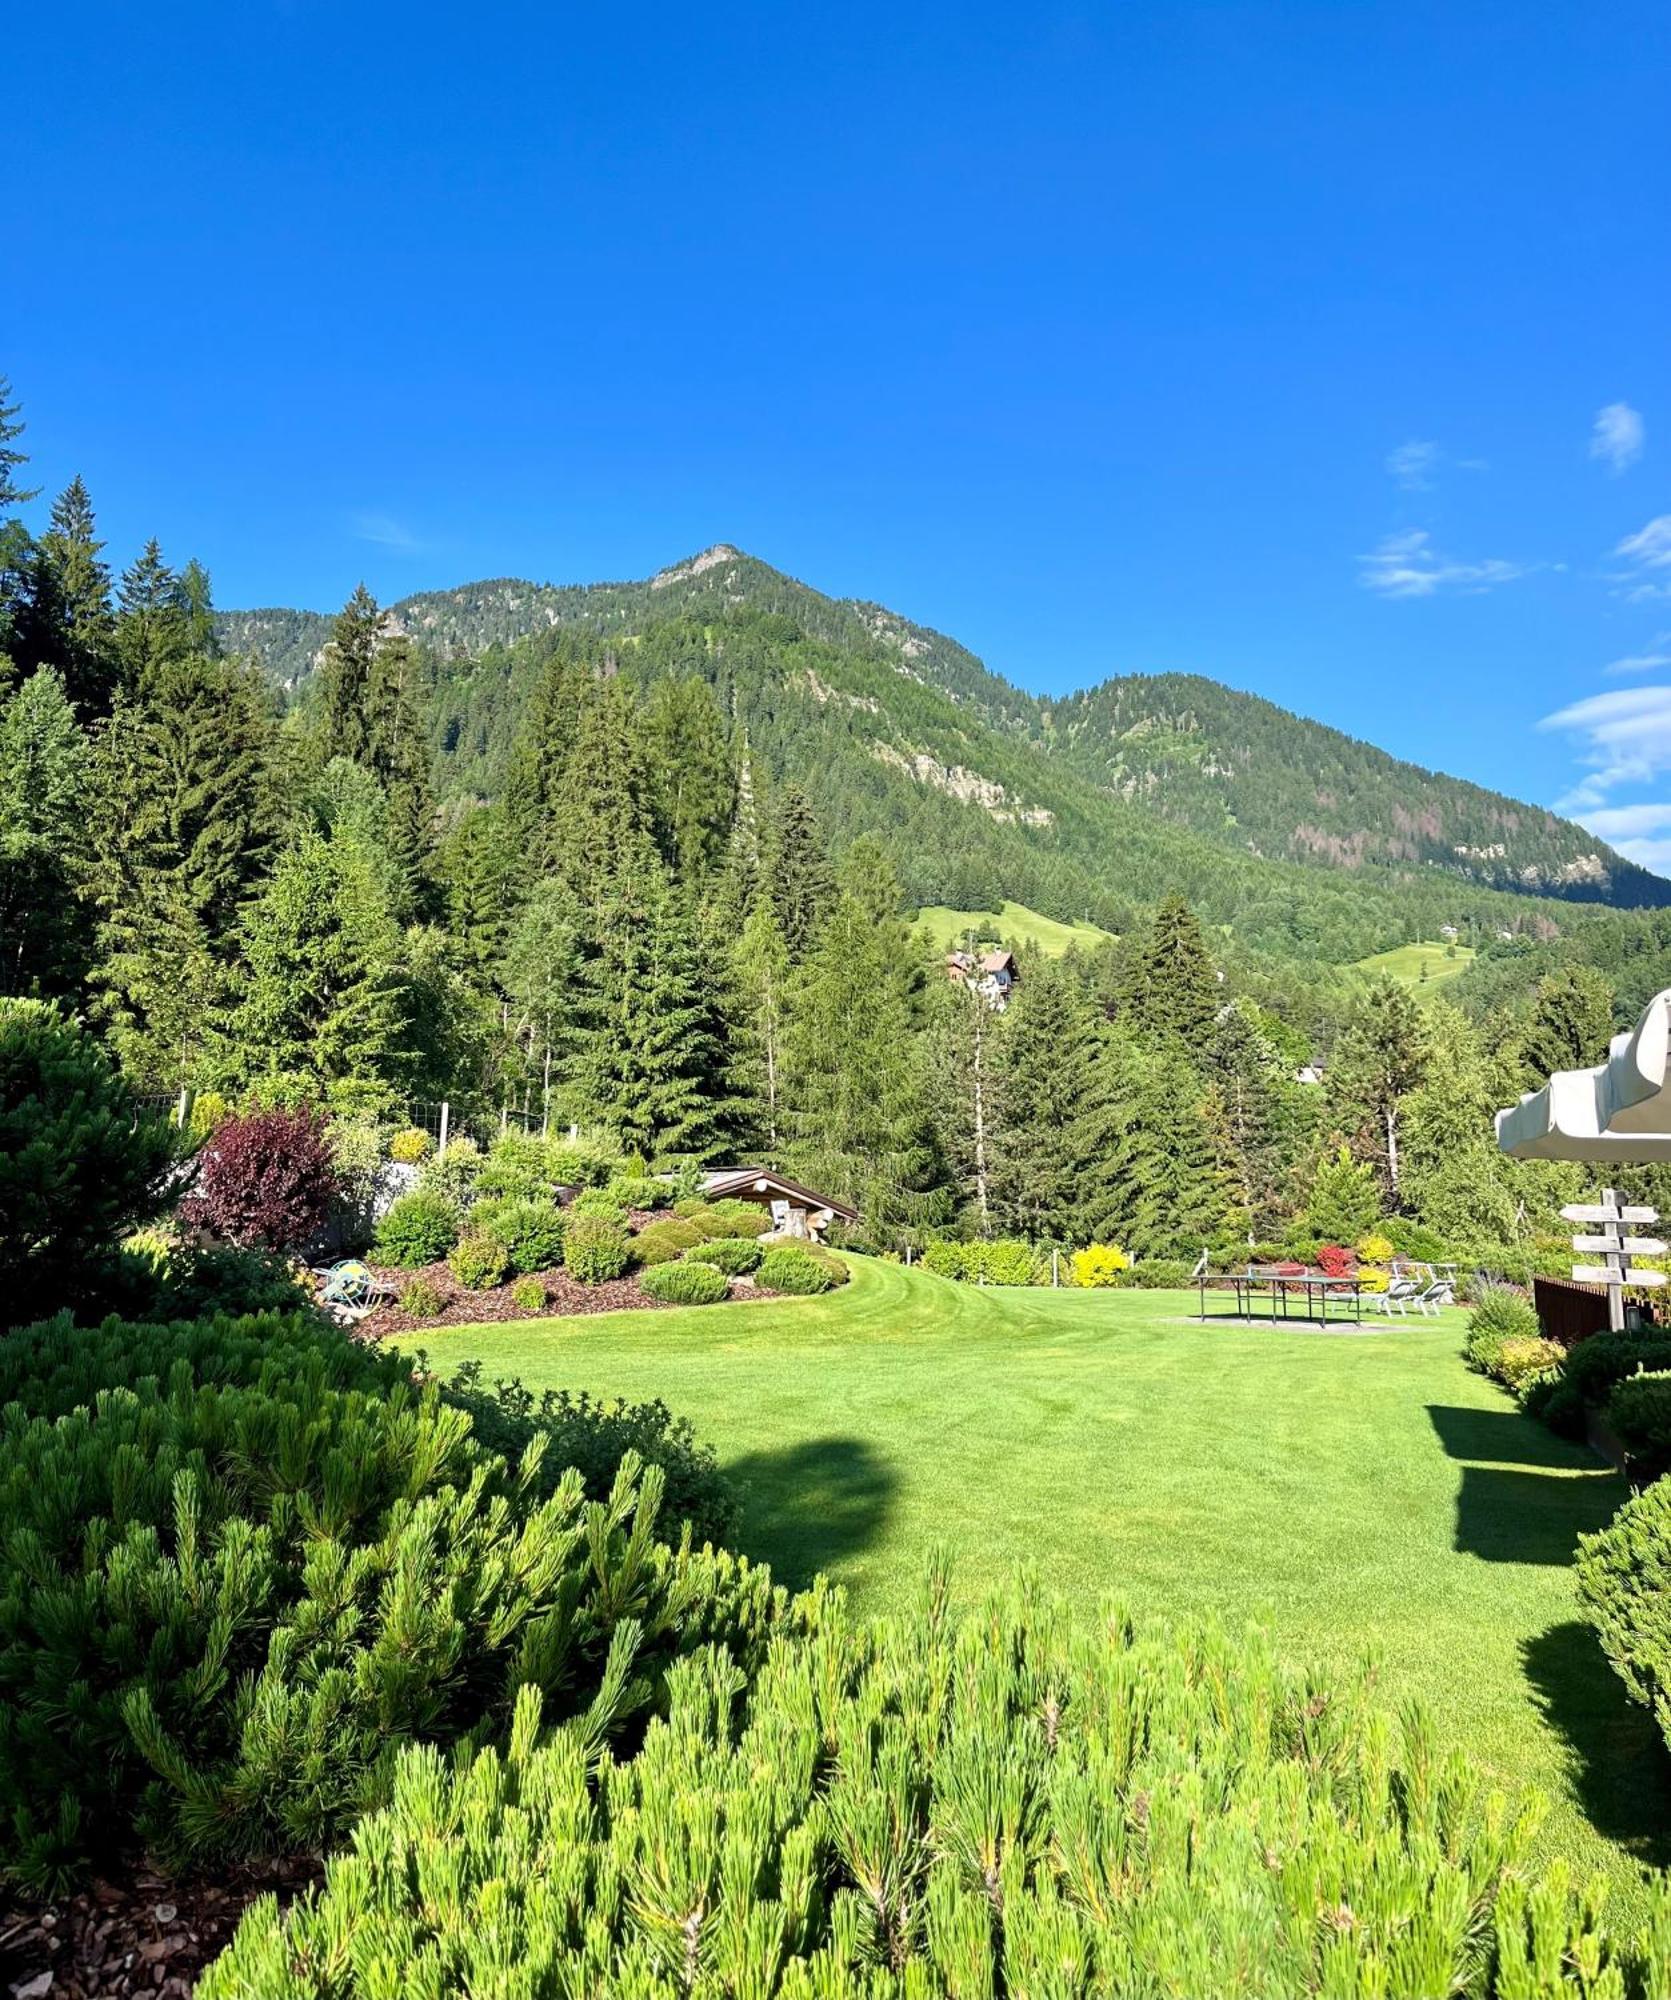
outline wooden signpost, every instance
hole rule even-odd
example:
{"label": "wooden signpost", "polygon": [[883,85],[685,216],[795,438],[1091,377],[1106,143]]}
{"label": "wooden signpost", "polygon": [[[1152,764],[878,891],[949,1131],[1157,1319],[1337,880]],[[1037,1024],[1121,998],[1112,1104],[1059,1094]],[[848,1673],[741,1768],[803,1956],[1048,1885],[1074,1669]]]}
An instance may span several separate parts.
{"label": "wooden signpost", "polygon": [[1658,1238],[1625,1234],[1626,1227],[1657,1222],[1659,1213],[1651,1207],[1624,1204],[1613,1189],[1603,1189],[1600,1204],[1570,1204],[1561,1210],[1564,1219],[1592,1227],[1571,1239],[1575,1252],[1601,1255],[1602,1262],[1573,1265],[1574,1280],[1607,1286],[1610,1329],[1619,1332],[1625,1325],[1624,1289],[1666,1287],[1668,1274],[1662,1269],[1642,1267],[1631,1261],[1634,1257],[1665,1257],[1668,1245]]}

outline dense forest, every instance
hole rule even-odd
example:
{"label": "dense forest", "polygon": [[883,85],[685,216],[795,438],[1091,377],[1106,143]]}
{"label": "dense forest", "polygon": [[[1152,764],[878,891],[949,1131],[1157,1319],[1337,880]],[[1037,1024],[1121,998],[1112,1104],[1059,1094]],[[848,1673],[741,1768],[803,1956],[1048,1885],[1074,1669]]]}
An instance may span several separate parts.
{"label": "dense forest", "polygon": [[[1382,1227],[1410,1246],[1460,1245],[1503,1267],[1550,1253],[1556,1205],[1578,1185],[1571,1170],[1508,1164],[1491,1147],[1489,1111],[1560,1063],[1595,1059],[1615,1024],[1671,969],[1671,916],[1510,892],[1387,844],[1301,862],[1248,851],[1271,845],[1296,776],[1225,689],[1168,683],[1166,730],[1137,728],[1127,682],[1044,712],[955,647],[872,607],[836,603],[723,548],[642,585],[544,593],[500,583],[383,611],[363,586],[334,618],[215,613],[201,565],[174,567],[152,541],[115,578],[79,478],[45,506],[27,487],[21,415],[0,396],[0,991],[52,999],[92,1023],[142,1091],[322,1104],[367,1128],[444,1097],[462,1113],[602,1129],[651,1164],[766,1158],[861,1206],[867,1240],[896,1243],[940,1231],[1065,1243],[1117,1242],[1147,1261],[1258,1242],[1355,1240]],[[912,918],[926,901],[993,910],[1005,897],[1103,926],[1107,943],[1055,961],[1023,952],[1014,1001],[999,1013],[948,977]],[[1568,867],[1577,829],[1334,739],[1334,820],[1390,813],[1402,786],[1440,785],[1449,831],[1496,832],[1519,870]],[[1228,731],[1245,746],[1236,839],[1155,808],[1165,784],[1099,782],[1094,765],[1118,736],[1122,771],[1207,770],[1207,746]],[[1350,973],[1351,960],[1448,923],[1484,948],[1447,1003]],[[1599,849],[1608,878],[1571,887],[1635,893],[1625,866]]]}

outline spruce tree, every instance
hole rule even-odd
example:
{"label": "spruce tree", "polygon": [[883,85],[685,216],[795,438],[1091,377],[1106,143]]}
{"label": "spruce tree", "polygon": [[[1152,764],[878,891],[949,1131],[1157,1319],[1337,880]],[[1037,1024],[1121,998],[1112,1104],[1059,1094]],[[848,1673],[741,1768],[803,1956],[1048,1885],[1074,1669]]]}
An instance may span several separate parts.
{"label": "spruce tree", "polygon": [[661,1163],[684,1157],[705,1164],[725,1149],[732,1106],[725,1084],[727,1066],[713,987],[680,902],[657,864],[633,882],[620,881],[588,914],[581,972],[574,998],[574,1022],[566,1065],[567,1094],[583,1119],[616,1134],[627,1149]]}
{"label": "spruce tree", "polygon": [[1537,1089],[1558,1071],[1591,1066],[1605,1059],[1613,1029],[1615,997],[1609,981],[1592,966],[1579,964],[1561,967],[1538,982],[1521,1048],[1522,1088]]}
{"label": "spruce tree", "polygon": [[[569,1031],[581,969],[580,915],[565,887],[548,877],[535,882],[520,905],[508,934],[500,977],[507,999],[505,1014],[507,1030],[518,1052],[524,1084],[545,1108],[550,1106],[563,1081],[562,1061],[569,1048]],[[564,1116],[577,1116],[577,1108],[563,1101]]]}
{"label": "spruce tree", "polygon": [[995,1049],[996,1092],[992,1174],[993,1201],[1001,1231],[1031,1239],[1081,1243],[1090,1237],[1090,1211],[1102,1201],[1104,1081],[1093,1019],[1072,966],[1044,960],[1029,968],[1006,1013]]}
{"label": "spruce tree", "polygon": [[344,756],[355,762],[370,764],[370,689],[381,621],[380,609],[362,581],[336,618],[321,662],[319,724],[327,756]]}
{"label": "spruce tree", "polygon": [[12,400],[12,389],[9,379],[0,374],[0,508],[21,506],[35,498],[40,489],[22,489],[17,482],[18,469],[28,462],[28,455],[13,443],[25,430],[20,403]]}
{"label": "spruce tree", "polygon": [[1374,1172],[1367,1164],[1354,1159],[1348,1147],[1340,1147],[1319,1162],[1306,1206],[1306,1223],[1311,1232],[1323,1241],[1350,1247],[1374,1226],[1380,1213],[1380,1192]]}
{"label": "spruce tree", "polygon": [[826,855],[824,843],[805,793],[793,783],[781,786],[770,801],[761,840],[761,865],[764,887],[792,957],[797,963],[808,951],[820,925],[832,908],[836,889]]}
{"label": "spruce tree", "polygon": [[528,699],[508,760],[504,789],[504,808],[517,850],[529,875],[541,873],[553,861],[553,833],[558,795],[575,737],[579,710],[591,677],[568,645],[559,642],[547,653]]}
{"label": "spruce tree", "polygon": [[1192,1056],[1198,1058],[1221,1002],[1217,976],[1196,916],[1182,895],[1172,894],[1161,901],[1147,935],[1128,966],[1119,999],[1127,1023],[1140,1034],[1151,1036],[1169,1033],[1181,1037]]}
{"label": "spruce tree", "polygon": [[638,741],[630,697],[617,679],[589,685],[580,710],[573,745],[552,795],[548,838],[550,871],[566,887],[580,911],[602,906],[627,885],[639,885],[658,865],[654,787]]}
{"label": "spruce tree", "polygon": [[58,673],[44,667],[26,680],[0,713],[0,829],[40,839],[62,855],[75,854],[83,848],[86,829],[88,748]]}
{"label": "spruce tree", "polygon": [[693,892],[704,892],[719,872],[734,809],[734,780],[725,723],[709,682],[697,675],[666,677],[654,683],[643,710],[641,732],[657,795],[657,816],[669,843],[669,857],[676,879]]}
{"label": "spruce tree", "polygon": [[1242,997],[1224,1008],[1214,1023],[1203,1053],[1202,1071],[1216,1092],[1240,1205],[1247,1209],[1258,1234],[1273,1230],[1293,1212],[1293,1166],[1308,1122],[1300,1093],[1252,1002]]}
{"label": "spruce tree", "polygon": [[783,1049],[791,968],[789,951],[771,904],[762,898],[751,911],[733,947],[731,967],[733,1078],[741,1104],[740,1119],[769,1159],[775,1159],[782,1139],[782,1091]]}
{"label": "spruce tree", "polygon": [[58,664],[71,702],[84,723],[108,714],[118,685],[118,666],[109,569],[102,560],[103,542],[97,538],[90,496],[78,475],[53,504],[49,529],[39,540],[41,565],[50,575],[52,600],[60,631]]}
{"label": "spruce tree", "polygon": [[79,992],[92,948],[90,913],[79,888],[86,856],[87,747],[55,672],[42,668],[28,679],[0,712],[0,993],[49,997]]}
{"label": "spruce tree", "polygon": [[490,989],[501,982],[509,937],[522,901],[523,856],[518,852],[507,813],[501,804],[467,810],[438,850],[436,866],[449,927],[479,983]]}
{"label": "spruce tree", "polygon": [[380,640],[375,646],[365,692],[364,743],[360,761],[377,777],[386,794],[390,847],[409,884],[412,906],[426,914],[434,906],[435,805],[429,777],[429,754],[419,721],[416,663],[409,640],[399,635]]}
{"label": "spruce tree", "polygon": [[190,654],[194,632],[192,616],[178,577],[162,558],[159,545],[153,537],[121,577],[114,642],[123,687],[144,695],[150,675]]}

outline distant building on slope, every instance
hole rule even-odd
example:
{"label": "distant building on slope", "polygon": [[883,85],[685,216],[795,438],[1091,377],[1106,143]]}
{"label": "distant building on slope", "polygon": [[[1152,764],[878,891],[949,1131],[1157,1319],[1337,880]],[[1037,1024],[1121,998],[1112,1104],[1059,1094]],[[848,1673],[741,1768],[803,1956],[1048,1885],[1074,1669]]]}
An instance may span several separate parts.
{"label": "distant building on slope", "polygon": [[946,958],[947,977],[953,983],[968,986],[996,1011],[1002,1011],[1007,1005],[1015,987],[1019,982],[1019,970],[1012,952],[1000,949],[977,955],[958,950],[949,951]]}

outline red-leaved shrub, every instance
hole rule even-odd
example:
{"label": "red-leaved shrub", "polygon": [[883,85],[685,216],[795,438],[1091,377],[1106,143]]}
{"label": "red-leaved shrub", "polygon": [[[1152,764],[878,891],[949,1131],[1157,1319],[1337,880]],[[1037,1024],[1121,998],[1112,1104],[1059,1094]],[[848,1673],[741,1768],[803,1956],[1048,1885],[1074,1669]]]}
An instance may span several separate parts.
{"label": "red-leaved shrub", "polygon": [[1357,1260],[1354,1251],[1337,1244],[1321,1244],[1317,1252],[1317,1266],[1323,1276],[1333,1279],[1351,1277],[1356,1271]]}
{"label": "red-leaved shrub", "polygon": [[323,1111],[303,1105],[230,1116],[218,1125],[199,1155],[194,1190],[180,1206],[181,1220],[241,1246],[285,1250],[304,1244],[322,1225],[339,1185]]}

